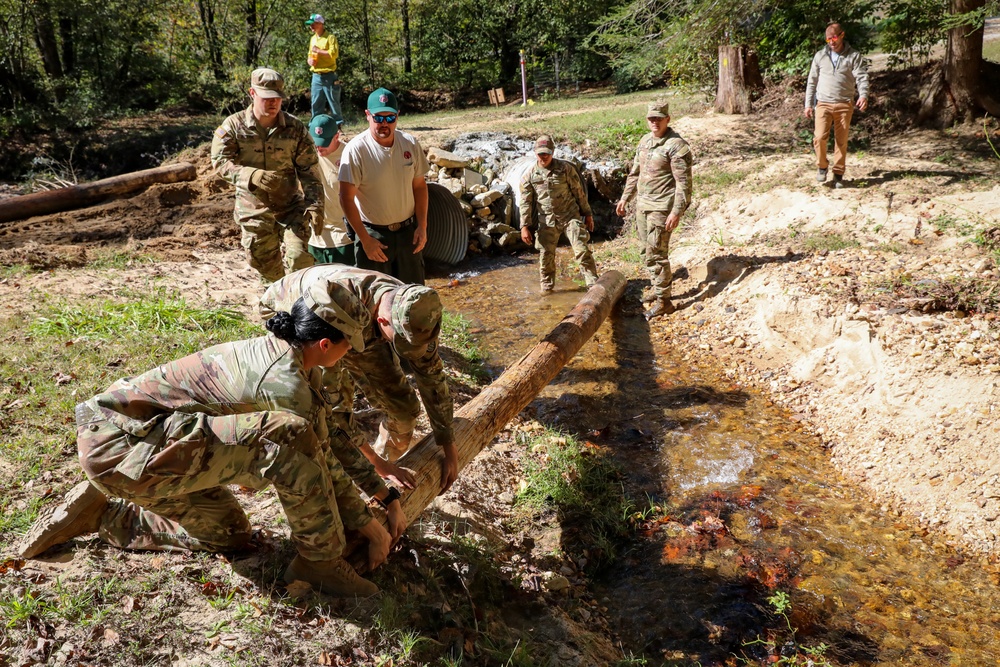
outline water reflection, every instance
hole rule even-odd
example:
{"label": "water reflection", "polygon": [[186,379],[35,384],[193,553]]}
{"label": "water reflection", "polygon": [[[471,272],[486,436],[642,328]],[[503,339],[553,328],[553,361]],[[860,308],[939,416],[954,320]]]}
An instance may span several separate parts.
{"label": "water reflection", "polygon": [[[681,335],[688,323],[680,318],[652,331],[628,304],[610,319],[531,405],[539,421],[579,434],[599,434],[598,442],[618,452],[628,475],[627,488],[633,498],[649,497],[662,508],[628,552],[595,583],[627,651],[650,658],[650,664],[737,664],[735,656],[764,662],[768,653],[754,639],[778,634],[786,622],[766,600],[776,589],[791,593],[790,626],[797,629],[796,640],[807,645],[829,644],[826,658],[835,664],[1000,664],[1000,609],[996,566],[947,550],[925,534],[878,509],[836,474],[819,443],[763,398],[743,391],[709,363],[683,359],[672,344],[672,335]],[[447,277],[430,281],[441,290],[446,307],[471,317],[482,332],[480,342],[500,368],[515,361],[561,320],[582,294],[562,275],[557,293],[544,298],[537,294],[537,267],[530,257],[493,270],[486,269],[450,288]]]}

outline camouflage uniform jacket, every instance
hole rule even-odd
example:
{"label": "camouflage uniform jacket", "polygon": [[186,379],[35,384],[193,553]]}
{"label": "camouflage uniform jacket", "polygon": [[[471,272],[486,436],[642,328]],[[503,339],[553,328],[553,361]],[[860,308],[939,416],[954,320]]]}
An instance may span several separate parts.
{"label": "camouflage uniform jacket", "polygon": [[[372,315],[370,323],[363,331],[365,348],[362,352],[349,351],[348,356],[362,361],[383,359],[382,364],[391,360],[394,349],[381,333],[377,321],[377,306],[384,294],[404,284],[398,279],[376,271],[334,264],[318,265],[292,273],[272,284],[261,298],[260,313],[266,319],[278,311],[288,311],[297,299],[308,292],[317,281],[335,282],[345,287],[360,300]],[[415,382],[428,416],[436,442],[442,446],[453,442],[453,415],[454,407],[438,350],[438,342],[433,341],[422,356],[416,358],[399,355],[407,359],[413,372]],[[392,414],[394,404],[381,406],[393,418],[405,419],[404,415]]]}
{"label": "camouflage uniform jacket", "polygon": [[[211,149],[211,163],[220,177],[237,187],[235,218],[237,222],[256,217],[268,211],[280,216],[302,203],[308,208],[315,207],[322,212],[323,192],[322,185],[314,170],[318,162],[318,154],[305,126],[296,117],[281,111],[277,124],[269,129],[259,127],[251,107],[243,111],[229,116],[215,132]],[[251,192],[249,186],[250,175],[257,169],[262,169],[282,172],[285,176],[284,186],[279,192],[271,194]]]}
{"label": "camouflage uniform jacket", "polygon": [[681,216],[690,205],[692,192],[692,155],[689,145],[670,127],[665,136],[659,139],[649,132],[640,140],[621,200],[627,204],[632,197],[637,194],[637,210],[645,212],[652,211],[667,211]]}
{"label": "camouflage uniform jacket", "polygon": [[520,226],[533,228],[533,210],[539,226],[566,228],[570,221],[593,215],[582,181],[574,166],[566,161],[554,158],[547,169],[536,162],[523,176],[520,183]]}
{"label": "camouflage uniform jacket", "polygon": [[[268,411],[285,411],[301,417],[311,424],[320,442],[329,443],[343,466],[342,470],[331,470],[334,488],[345,474],[370,496],[387,488],[372,467],[352,445],[337,446],[339,438],[331,438],[330,425],[336,426],[319,367],[304,371],[301,351],[268,334],[262,337],[217,345],[158,367],[134,378],[121,379],[87,402],[88,407],[131,436],[112,440],[99,455],[90,457],[91,463],[99,461],[98,467],[86,470],[92,478],[114,469],[137,481],[156,450],[156,445],[141,441],[167,414],[178,413],[218,416]],[[363,527],[371,518],[365,503],[353,490],[346,498],[338,497],[338,508],[345,526],[352,529]],[[186,448],[179,442],[168,450],[179,459],[175,467],[185,470],[197,467],[204,452],[199,441]]]}

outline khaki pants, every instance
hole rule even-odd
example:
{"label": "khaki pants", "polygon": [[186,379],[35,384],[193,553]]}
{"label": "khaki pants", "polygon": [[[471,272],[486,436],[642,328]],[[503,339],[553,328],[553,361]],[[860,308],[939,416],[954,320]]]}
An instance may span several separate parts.
{"label": "khaki pants", "polygon": [[592,286],[598,279],[596,264],[589,246],[590,234],[582,220],[571,220],[565,228],[558,227],[539,226],[535,235],[535,247],[539,250],[540,256],[539,270],[541,288],[549,290],[554,288],[556,272],[556,249],[560,238],[564,232],[570,242],[574,254],[574,258],[579,265],[587,286]]}
{"label": "khaki pants", "polygon": [[819,102],[815,108],[814,147],[820,169],[826,169],[829,165],[827,154],[828,137],[832,126],[834,134],[834,154],[833,173],[842,176],[845,172],[848,140],[850,124],[854,107],[851,102],[831,103]]}
{"label": "khaki pants", "polygon": [[666,230],[666,221],[669,211],[636,211],[637,228],[644,230],[643,256],[645,264],[649,272],[654,296],[660,300],[671,299],[672,271],[668,255],[671,231]]}

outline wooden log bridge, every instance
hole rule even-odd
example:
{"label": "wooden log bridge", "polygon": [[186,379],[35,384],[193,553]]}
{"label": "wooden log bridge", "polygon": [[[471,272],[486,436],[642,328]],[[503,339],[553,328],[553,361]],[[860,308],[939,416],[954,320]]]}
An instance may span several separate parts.
{"label": "wooden log bridge", "polygon": [[0,222],[7,222],[30,217],[85,207],[112,196],[131,193],[157,183],[171,183],[194,180],[197,174],[195,166],[189,163],[180,163],[121,175],[88,183],[14,197],[0,201]]}
{"label": "wooden log bridge", "polygon": [[[456,412],[454,420],[454,436],[459,458],[459,470],[464,469],[522,409],[526,407],[593,335],[608,316],[625,289],[626,278],[619,271],[607,271],[561,322],[531,350],[474,398]],[[438,494],[441,482],[441,457],[440,450],[430,433],[396,463],[413,470],[418,481],[417,488],[405,493],[400,501],[409,524],[422,513]],[[351,561],[356,564],[364,560],[357,551],[362,546],[359,538],[349,541],[347,552],[353,554]]]}

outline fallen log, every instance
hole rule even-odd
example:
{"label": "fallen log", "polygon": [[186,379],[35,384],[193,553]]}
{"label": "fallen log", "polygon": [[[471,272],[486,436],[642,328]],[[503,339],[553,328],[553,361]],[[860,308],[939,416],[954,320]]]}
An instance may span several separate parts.
{"label": "fallen log", "polygon": [[0,223],[51,213],[80,208],[93,204],[112,196],[130,193],[147,187],[156,183],[170,183],[195,180],[196,176],[196,167],[189,163],[180,163],[121,175],[88,183],[14,197],[0,201]]}
{"label": "fallen log", "polygon": [[[454,420],[454,436],[461,470],[551,381],[598,329],[624,291],[626,279],[619,271],[610,271],[605,273],[572,310],[544,339],[479,394],[456,412]],[[418,483],[416,488],[403,494],[400,503],[409,523],[422,513],[438,494],[441,482],[441,455],[432,435],[427,435],[396,463],[414,470]],[[347,552],[355,554],[350,560],[358,566],[363,556],[357,552],[361,539],[355,536],[348,543]]]}

